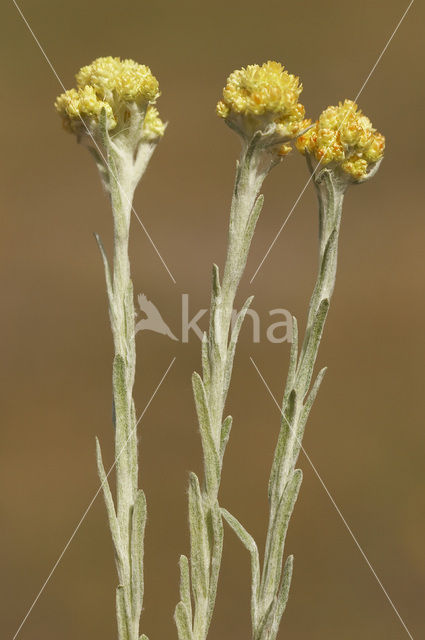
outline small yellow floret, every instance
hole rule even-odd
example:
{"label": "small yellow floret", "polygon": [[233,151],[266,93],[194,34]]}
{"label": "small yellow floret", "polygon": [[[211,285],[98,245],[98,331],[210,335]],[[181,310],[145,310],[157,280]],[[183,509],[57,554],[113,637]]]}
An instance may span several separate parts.
{"label": "small yellow floret", "polygon": [[152,141],[163,136],[165,129],[165,125],[159,116],[158,110],[153,106],[149,106],[147,110],[143,126],[144,138],[145,140]]}
{"label": "small yellow floret", "polygon": [[280,63],[269,61],[261,65],[250,65],[234,72],[228,77],[226,86],[223,90],[223,98],[217,105],[216,111],[218,116],[230,120],[244,120],[249,122],[249,130],[264,130],[269,124],[273,123],[277,125],[283,135],[295,135],[301,130],[301,126],[305,113],[304,106],[297,102],[302,89],[298,77],[288,73]]}
{"label": "small yellow floret", "polygon": [[299,151],[304,154],[308,152],[324,165],[334,162],[338,163],[344,171],[358,181],[366,176],[370,165],[375,163],[382,158],[385,146],[385,137],[374,129],[371,122],[352,100],[346,100],[337,106],[331,106],[322,112],[315,126],[297,139],[296,144]]}

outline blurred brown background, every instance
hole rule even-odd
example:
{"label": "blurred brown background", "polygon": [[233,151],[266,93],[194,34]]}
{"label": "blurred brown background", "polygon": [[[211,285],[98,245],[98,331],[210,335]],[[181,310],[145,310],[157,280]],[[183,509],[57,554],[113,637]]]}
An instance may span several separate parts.
{"label": "blurred brown background", "polygon": [[[102,267],[92,232],[99,232],[110,249],[111,215],[90,155],[63,132],[52,105],[61,88],[11,2],[2,5],[4,31],[1,41],[2,178],[1,283],[2,308],[1,583],[1,620],[5,638],[11,638],[98,487],[94,458],[94,436],[99,434],[107,460],[111,461],[111,348]],[[424,387],[423,194],[424,86],[421,78],[424,8],[416,1],[358,101],[387,139],[388,151],[376,179],[348,192],[344,213],[337,287],[320,356],[329,369],[309,423],[304,445],[415,638],[424,637]],[[66,87],[73,86],[73,73],[99,55],[118,55],[149,64],[161,83],[160,112],[170,125],[137,194],[135,206],[177,281],[174,285],[134,218],[131,245],[135,289],[154,301],[175,333],[180,336],[181,293],[190,293],[191,311],[208,305],[211,262],[223,264],[227,219],[239,139],[213,113],[227,74],[242,65],[276,58],[304,81],[302,101],[313,118],[327,105],[356,94],[407,6],[404,1],[309,2],[193,2],[76,1],[67,4],[22,0],[21,7]],[[142,629],[151,639],[176,637],[172,616],[178,593],[178,555],[187,551],[186,492],[188,470],[200,471],[200,447],[190,388],[190,373],[200,365],[200,345],[193,333],[188,345],[148,332],[137,335],[139,360],[135,398],[140,413],[173,356],[177,360],[141,423],[141,480],[148,496],[149,516],[146,543],[146,595]],[[404,639],[407,635],[304,457],[299,458],[305,477],[285,549],[295,554],[295,573],[289,605],[279,637],[295,639]],[[262,546],[267,514],[266,486],[280,414],[249,361],[251,355],[280,400],[288,361],[288,344],[252,343],[248,321],[240,343],[228,407],[235,420],[224,468],[221,501],[241,519]],[[294,153],[265,182],[266,201],[238,302],[255,293],[254,307],[267,325],[269,308],[287,307],[304,323],[317,263],[316,206],[310,185],[252,286],[248,281],[308,177],[303,159]],[[98,498],[19,635],[20,639],[115,639],[114,599],[115,573],[103,502]],[[210,637],[224,640],[249,638],[249,556],[227,530],[219,597]]]}

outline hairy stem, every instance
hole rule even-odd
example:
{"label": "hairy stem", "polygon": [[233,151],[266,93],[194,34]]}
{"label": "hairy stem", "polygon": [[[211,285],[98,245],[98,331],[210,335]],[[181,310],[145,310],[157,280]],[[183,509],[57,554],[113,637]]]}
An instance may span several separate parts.
{"label": "hairy stem", "polygon": [[[146,520],[146,502],[144,493],[138,486],[138,461],[136,420],[133,396],[136,357],[134,320],[135,314],[128,248],[131,212],[134,191],[140,177],[140,162],[122,145],[114,144],[105,133],[104,143],[107,154],[106,172],[108,189],[110,193],[114,227],[114,247],[112,273],[99,238],[97,238],[104,262],[114,348],[113,375],[113,417],[115,437],[116,508],[109,487],[102,460],[100,447],[97,442],[97,458],[99,475],[102,483],[114,548],[119,583],[116,594],[116,603],[119,640],[139,640],[139,626],[143,603],[144,581],[143,557],[144,553],[144,535]],[[153,151],[153,144],[144,147],[146,164]]]}
{"label": "hairy stem", "polygon": [[[311,297],[306,328],[300,354],[296,355],[297,345],[293,343],[292,352],[293,366],[287,381],[282,409],[282,423],[269,484],[270,514],[260,592],[260,608],[263,618],[267,616],[268,620],[259,620],[258,628],[254,632],[254,640],[273,640],[277,634],[280,618],[277,614],[282,615],[277,606],[279,590],[284,577],[282,569],[285,536],[301,481],[301,473],[295,467],[302,444],[302,439],[307,419],[325,371],[321,370],[309,394],[312,377],[336,277],[338,241],[344,190],[329,171],[325,170],[320,173],[315,182],[319,205],[319,266],[317,280]],[[278,536],[282,539],[276,550],[274,543]],[[295,331],[294,342],[298,338]]]}
{"label": "hairy stem", "polygon": [[[206,640],[214,608],[221,561],[223,538],[223,524],[218,499],[223,459],[230,432],[232,421],[230,416],[224,419],[224,411],[232,370],[237,338],[251,299],[247,300],[232,329],[232,314],[235,297],[246,263],[254,231],[264,200],[259,194],[264,179],[275,163],[270,155],[257,148],[255,136],[243,149],[237,170],[231,208],[226,262],[221,284],[218,269],[215,265],[213,271],[209,333],[204,336],[202,348],[203,377],[195,373],[193,377],[193,388],[201,435],[204,461],[204,479],[201,486],[195,474],[191,474],[189,492],[189,515],[191,550],[190,563],[182,555],[181,566],[190,566],[190,590],[189,585],[189,574],[181,571],[181,594],[186,594],[176,607],[175,618],[180,640]],[[191,596],[193,600],[193,614]]]}
{"label": "hairy stem", "polygon": [[319,266],[317,280],[311,297],[305,333],[301,349],[298,354],[298,331],[295,317],[289,369],[283,400],[281,426],[269,482],[269,518],[263,565],[261,569],[257,546],[253,538],[235,518],[224,509],[221,513],[251,554],[252,579],[251,600],[252,640],[275,640],[288,599],[293,567],[293,557],[289,556],[284,564],[284,546],[289,523],[302,481],[302,472],[295,467],[302,444],[302,439],[306,423],[325,371],[321,370],[312,386],[313,372],[336,278],[338,240],[345,187],[329,170],[322,170],[315,180],[319,204]]}

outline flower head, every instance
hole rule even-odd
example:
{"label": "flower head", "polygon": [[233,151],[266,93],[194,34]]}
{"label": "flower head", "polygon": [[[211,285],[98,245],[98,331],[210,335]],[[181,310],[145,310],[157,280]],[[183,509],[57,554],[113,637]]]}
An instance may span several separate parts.
{"label": "flower head", "polygon": [[346,100],[337,106],[331,106],[324,110],[315,125],[297,139],[296,145],[301,153],[308,154],[322,165],[332,165],[340,168],[346,177],[356,182],[361,182],[367,178],[372,168],[382,159],[385,146],[385,138],[372,125],[371,121],[367,118],[353,101]]}
{"label": "flower head", "polygon": [[[104,111],[106,118],[106,126],[108,130],[127,127],[128,121],[135,108],[144,118],[150,107],[160,95],[158,82],[147,66],[138,64],[132,60],[122,60],[117,57],[103,57],[95,60],[90,64],[80,69],[76,76],[77,88],[69,90],[59,96],[55,103],[55,107],[63,119],[65,128],[79,136],[87,132],[87,128],[92,135],[97,131],[101,116]],[[155,109],[157,132],[160,128],[158,113]]]}
{"label": "flower head", "polygon": [[126,102],[154,103],[160,94],[158,82],[147,66],[139,64],[130,59],[121,61],[119,57],[104,57],[97,59],[89,65],[80,69],[76,76],[77,86],[81,88],[88,86],[93,87],[99,99],[108,101],[111,106]]}
{"label": "flower head", "polygon": [[154,106],[150,105],[147,110],[143,126],[143,132],[145,141],[154,141],[163,136],[165,131],[165,125],[159,116],[158,110]]}
{"label": "flower head", "polygon": [[[250,65],[234,72],[228,77],[226,86],[223,90],[223,98],[217,105],[217,114],[223,118],[245,138],[250,138],[258,131],[272,136],[272,144],[280,144],[297,136],[310,123],[304,119],[305,111],[303,105],[298,102],[302,87],[298,77],[288,73],[280,63],[269,61],[261,65]],[[284,154],[291,148],[286,145],[279,151]]]}

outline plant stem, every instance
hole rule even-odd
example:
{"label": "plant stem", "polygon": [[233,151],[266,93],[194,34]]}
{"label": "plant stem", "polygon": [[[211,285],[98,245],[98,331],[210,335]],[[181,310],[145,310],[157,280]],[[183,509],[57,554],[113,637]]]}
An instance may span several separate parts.
{"label": "plant stem", "polygon": [[116,509],[103,465],[99,443],[97,441],[97,459],[99,476],[102,483],[114,548],[119,583],[116,594],[116,603],[119,640],[139,640],[139,623],[143,602],[144,580],[143,568],[144,534],[146,519],[146,501],[144,493],[138,486],[138,462],[136,421],[133,395],[136,355],[135,345],[133,288],[130,273],[130,262],[128,252],[130,221],[134,191],[138,180],[134,179],[134,165],[131,155],[116,146],[107,137],[105,146],[107,153],[108,188],[110,192],[114,226],[114,246],[113,265],[111,274],[106,256],[99,238],[97,238],[104,262],[111,324],[114,346],[113,377],[113,417],[115,437],[116,493]]}
{"label": "plant stem", "polygon": [[295,467],[302,444],[302,438],[307,420],[326,369],[321,370],[310,390],[314,368],[336,278],[338,241],[345,186],[332,171],[324,169],[314,178],[319,204],[319,268],[316,283],[311,297],[306,328],[300,354],[298,354],[298,331],[295,317],[289,369],[283,400],[281,426],[269,482],[269,519],[263,566],[261,571],[257,546],[254,540],[239,522],[225,510],[221,510],[225,518],[251,554],[252,578],[251,603],[252,631],[253,640],[275,640],[288,598],[293,566],[293,557],[289,555],[283,567],[284,546],[290,519],[295,505],[302,479],[302,472]]}
{"label": "plant stem", "polygon": [[[190,564],[185,556],[181,556],[180,565],[181,572],[180,601],[176,607],[175,618],[180,640],[206,640],[214,608],[221,562],[223,539],[223,527],[218,499],[223,459],[232,423],[231,415],[224,419],[224,410],[231,377],[235,350],[240,329],[252,298],[248,299],[236,319],[233,330],[231,326],[234,300],[246,263],[254,231],[263,203],[263,197],[258,195],[265,177],[276,162],[271,155],[258,148],[256,136],[249,144],[245,144],[238,164],[231,208],[227,253],[222,284],[220,280],[218,268],[214,264],[213,271],[209,334],[204,336],[202,347],[202,378],[195,372],[192,381],[201,435],[204,463],[204,480],[201,487],[196,475],[191,472],[189,486],[189,519],[191,548]],[[194,609],[192,614],[192,596]]]}

